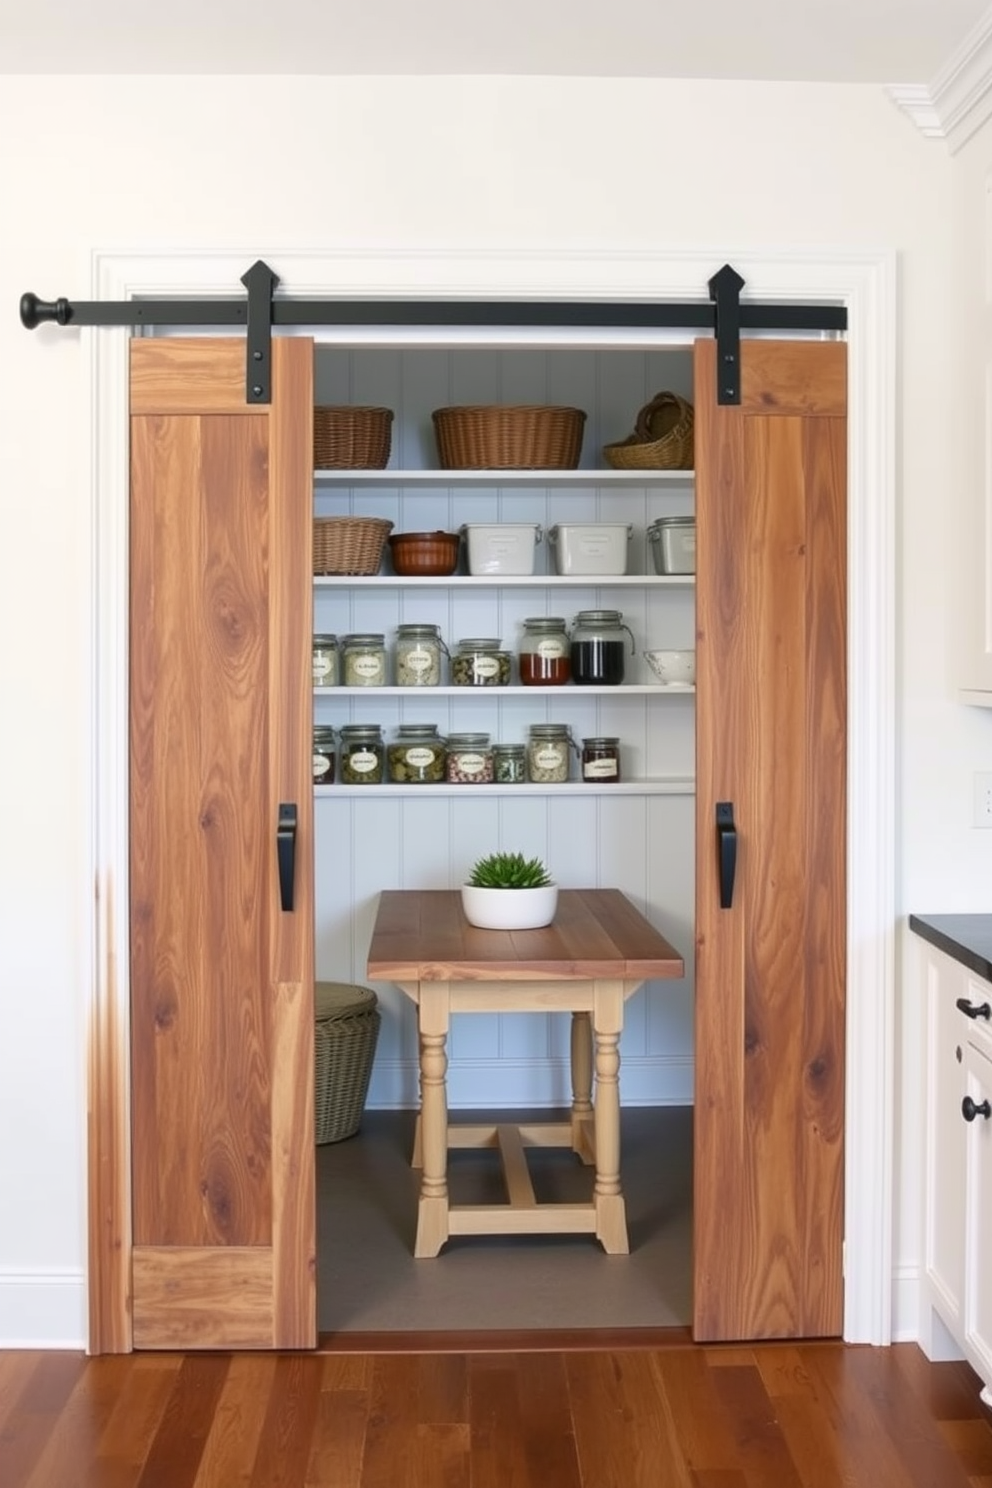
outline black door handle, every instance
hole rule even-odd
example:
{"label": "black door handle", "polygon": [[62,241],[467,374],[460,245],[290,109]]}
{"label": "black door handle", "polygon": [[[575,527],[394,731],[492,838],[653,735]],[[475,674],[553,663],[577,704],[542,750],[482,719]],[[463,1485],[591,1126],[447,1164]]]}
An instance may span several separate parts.
{"label": "black door handle", "polygon": [[281,905],[282,911],[292,911],[294,906],[295,854],[297,826],[297,805],[289,803],[280,803],[278,813],[277,840],[277,852]]}
{"label": "black door handle", "polygon": [[732,802],[716,802],[716,822],[718,842],[720,894],[720,908],[725,909],[732,907],[737,857],[737,832],[734,821]]}
{"label": "black door handle", "polygon": [[992,1117],[992,1106],[987,1098],[977,1105],[970,1096],[965,1096],[962,1101],[962,1115],[966,1121],[971,1122],[975,1120],[976,1116],[980,1115],[985,1119]]}
{"label": "black door handle", "polygon": [[983,1018],[987,1020],[992,1016],[992,1005],[986,1002],[979,1005],[975,1005],[965,998],[958,998],[955,1007],[971,1019]]}

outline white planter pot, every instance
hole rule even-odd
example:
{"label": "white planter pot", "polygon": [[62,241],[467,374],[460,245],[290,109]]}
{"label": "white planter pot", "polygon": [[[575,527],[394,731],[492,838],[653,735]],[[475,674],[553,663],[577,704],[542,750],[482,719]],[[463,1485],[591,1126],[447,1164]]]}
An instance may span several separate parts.
{"label": "white planter pot", "polygon": [[499,929],[528,929],[546,926],[552,922],[557,907],[558,885],[551,885],[534,888],[508,889],[479,887],[464,885],[461,889],[463,911],[470,924],[478,928]]}

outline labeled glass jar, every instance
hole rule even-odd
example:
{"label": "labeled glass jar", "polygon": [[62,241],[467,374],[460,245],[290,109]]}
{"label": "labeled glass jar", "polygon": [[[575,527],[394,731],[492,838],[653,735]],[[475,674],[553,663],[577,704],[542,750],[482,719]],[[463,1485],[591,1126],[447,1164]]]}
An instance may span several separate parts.
{"label": "labeled glass jar", "polygon": [[441,638],[439,626],[432,624],[412,624],[402,624],[397,627],[394,660],[395,683],[399,686],[438,686],[441,680],[441,655],[448,652]]}
{"label": "labeled glass jar", "polygon": [[490,737],[488,733],[461,733],[449,735],[446,744],[446,780],[451,783],[462,784],[484,784],[493,782],[494,761]]}
{"label": "labeled glass jar", "polygon": [[343,725],[340,730],[339,761],[340,780],[342,784],[366,785],[382,783],[384,772],[384,744],[380,725],[356,725]]}
{"label": "labeled glass jar", "polygon": [[445,779],[445,742],[439,735],[435,724],[404,724],[398,726],[395,739],[387,745],[387,761],[389,780],[401,784],[439,783]]}
{"label": "labeled glass jar", "polygon": [[532,617],[523,619],[524,633],[518,651],[520,680],[523,685],[563,685],[570,680],[571,666],[568,634],[563,617]]}
{"label": "labeled glass jar", "polygon": [[523,744],[504,744],[496,743],[493,752],[493,779],[495,784],[517,784],[526,782],[526,750]]}
{"label": "labeled glass jar", "polygon": [[383,633],[356,633],[344,636],[341,644],[342,658],[341,669],[343,684],[347,686],[384,686],[386,682],[386,654]]}
{"label": "labeled glass jar", "polygon": [[569,779],[570,749],[575,745],[568,725],[553,723],[543,723],[530,725],[527,747],[527,767],[528,779],[535,783],[565,783]]}
{"label": "labeled glass jar", "polygon": [[313,731],[312,751],[313,757],[313,785],[328,785],[334,783],[335,771],[335,731],[333,727],[315,725]]}
{"label": "labeled glass jar", "polygon": [[625,673],[625,648],[624,632],[630,639],[632,656],[636,649],[632,632],[623,622],[622,611],[600,609],[580,611],[575,618],[571,636],[570,651],[572,679],[576,685],[618,685],[623,682]]}
{"label": "labeled glass jar", "polygon": [[339,652],[337,636],[333,634],[314,634],[312,644],[312,662],[313,684],[314,688],[336,686],[339,682],[340,669],[339,664]]}
{"label": "labeled glass jar", "polygon": [[596,736],[582,739],[581,776],[584,781],[605,782],[620,782],[620,760],[619,737]]}
{"label": "labeled glass jar", "polygon": [[501,649],[501,640],[489,638],[467,638],[459,641],[456,652],[451,661],[451,680],[453,685],[464,686],[507,686],[510,680],[510,654]]}

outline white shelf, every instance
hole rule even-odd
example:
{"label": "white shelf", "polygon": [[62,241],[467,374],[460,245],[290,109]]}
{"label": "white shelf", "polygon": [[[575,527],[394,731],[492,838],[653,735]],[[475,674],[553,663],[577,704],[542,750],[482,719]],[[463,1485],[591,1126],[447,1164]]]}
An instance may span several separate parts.
{"label": "white shelf", "polygon": [[549,696],[579,698],[586,696],[614,696],[648,695],[657,697],[680,694],[694,694],[696,687],[684,684],[627,683],[619,685],[560,685],[456,686],[450,685],[414,687],[390,686],[335,686],[313,689],[313,698],[362,697],[371,701],[379,697],[414,697],[427,699],[431,697],[486,698],[505,696]]}
{"label": "white shelf", "polygon": [[333,469],[313,471],[315,486],[356,485],[387,487],[399,485],[412,486],[520,486],[535,487],[560,486],[608,486],[685,485],[694,483],[694,470],[632,470],[595,469],[503,470],[474,469],[466,470],[440,469],[415,470],[401,469]]}
{"label": "white shelf", "polygon": [[602,795],[611,796],[626,795],[631,796],[694,795],[694,776],[672,776],[659,778],[600,784],[575,780],[559,784],[498,784],[473,786],[443,782],[431,784],[407,785],[385,782],[378,785],[351,785],[337,784],[313,787],[316,801],[349,798],[420,796],[527,796]]}
{"label": "white shelf", "polygon": [[402,576],[390,574],[378,574],[370,576],[329,575],[314,576],[314,586],[320,588],[477,588],[576,588],[599,589],[621,587],[642,588],[685,588],[695,585],[695,575],[604,575],[600,574],[572,575],[543,574],[517,575]]}

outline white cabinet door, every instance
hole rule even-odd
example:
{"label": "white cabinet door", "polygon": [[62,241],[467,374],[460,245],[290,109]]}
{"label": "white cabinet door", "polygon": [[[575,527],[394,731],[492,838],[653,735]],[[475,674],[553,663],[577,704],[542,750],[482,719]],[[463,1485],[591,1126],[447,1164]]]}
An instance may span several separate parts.
{"label": "white cabinet door", "polygon": [[928,1093],[927,1143],[926,1264],[932,1299],[948,1328],[960,1339],[963,1322],[962,1308],[965,1258],[964,1233],[967,1125],[962,1116],[962,1099],[965,1093],[964,1052],[968,1022],[955,1003],[964,992],[966,980],[963,970],[941,954],[929,951],[926,956]]}
{"label": "white cabinet door", "polygon": [[966,1048],[967,1084],[963,1125],[967,1126],[966,1259],[966,1285],[965,1342],[969,1358],[985,1381],[992,1379],[992,1259],[988,1240],[992,1232],[992,1038],[976,1030]]}

